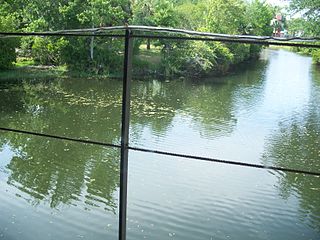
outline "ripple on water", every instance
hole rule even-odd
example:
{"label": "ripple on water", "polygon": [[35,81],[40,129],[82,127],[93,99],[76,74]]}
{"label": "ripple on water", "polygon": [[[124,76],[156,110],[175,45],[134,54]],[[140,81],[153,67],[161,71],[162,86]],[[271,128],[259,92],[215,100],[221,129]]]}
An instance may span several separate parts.
{"label": "ripple on water", "polygon": [[[25,240],[38,239],[94,239],[117,238],[117,225],[118,218],[115,212],[117,207],[117,198],[115,194],[118,183],[118,167],[117,152],[109,151],[103,148],[80,144],[66,144],[62,142],[48,141],[45,146],[49,148],[53,145],[56,150],[54,155],[44,153],[39,157],[37,147],[27,152],[22,152],[9,150],[0,152],[1,165],[7,172],[1,171],[0,186],[0,231],[6,239],[21,239],[21,235]],[[82,147],[80,153],[86,153],[80,157],[74,152],[79,151],[78,147]],[[8,158],[5,165],[2,160]],[[67,146],[70,151],[64,151]],[[10,219],[14,215],[15,221]]]}
{"label": "ripple on water", "polygon": [[[318,236],[306,222],[302,219],[298,221],[300,215],[299,208],[299,200],[296,195],[288,198],[281,198],[275,185],[281,175],[268,173],[269,171],[226,166],[218,164],[182,160],[177,158],[158,156],[150,154],[132,153],[130,157],[129,200],[129,216],[130,235],[130,239],[138,239],[144,236],[153,239],[203,239],[230,239],[299,239],[303,235],[312,238]],[[139,229],[138,225],[144,228],[143,234]]]}
{"label": "ripple on water", "polygon": [[[132,93],[131,143],[136,146],[218,158],[313,170],[319,170],[319,92],[319,70],[311,69],[311,58],[302,56],[282,50],[271,50],[269,60],[250,70],[222,78],[202,82],[174,81],[167,83],[156,81],[133,82]],[[128,239],[138,240],[146,238],[158,240],[167,239],[195,240],[199,239],[276,240],[320,239],[319,179],[260,170],[146,154],[130,152],[129,182]],[[11,239],[116,239],[118,221],[119,153],[105,148],[51,141],[40,138],[25,138],[21,135],[1,133],[0,174],[0,238]],[[112,143],[119,143],[121,111],[121,81],[85,79],[55,79],[48,81],[35,80],[0,85],[0,125],[35,130],[68,136],[94,139]]]}

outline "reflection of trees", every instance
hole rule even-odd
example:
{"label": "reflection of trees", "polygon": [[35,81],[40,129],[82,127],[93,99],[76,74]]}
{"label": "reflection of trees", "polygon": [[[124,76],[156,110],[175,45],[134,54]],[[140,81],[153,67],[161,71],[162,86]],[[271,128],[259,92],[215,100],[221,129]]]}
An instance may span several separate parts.
{"label": "reflection of trees", "polygon": [[[29,109],[28,114],[22,116],[24,121],[28,127],[33,126],[32,122],[39,119],[43,122],[31,128],[37,130],[42,130],[47,133],[52,133],[60,135],[66,135],[75,137],[88,138],[106,142],[115,140],[120,136],[121,90],[117,84],[104,84],[103,80],[85,80],[79,79],[67,81],[56,81],[52,83],[42,84],[44,83],[31,84],[25,83],[23,91],[27,93],[24,98],[25,104],[25,109]],[[22,123],[21,119],[17,119],[17,124]]]}
{"label": "reflection of trees", "polygon": [[132,138],[137,137],[143,127],[148,126],[158,135],[166,132],[177,112],[193,117],[193,126],[204,135],[208,136],[217,135],[221,136],[232,132],[237,120],[235,116],[237,108],[242,104],[244,108],[254,105],[254,103],[260,97],[262,90],[261,86],[267,62],[257,62],[256,64],[232,76],[224,77],[216,79],[201,80],[201,82],[189,81],[188,80],[182,81],[176,80],[169,82],[153,81],[143,82],[133,82],[132,97],[131,119]]}
{"label": "reflection of trees", "polygon": [[211,79],[203,83],[190,88],[188,95],[188,99],[184,109],[189,112],[194,119],[195,125],[202,133],[208,136],[224,136],[232,132],[237,122],[236,116],[236,112],[239,107],[247,108],[251,108],[260,96],[262,91],[261,85],[263,79],[263,75],[266,69],[266,62],[259,62],[250,67],[238,73],[230,76],[215,79]]}
{"label": "reflection of trees", "polygon": [[182,104],[183,104],[186,93],[182,90],[181,86],[181,82],[174,81],[168,83],[154,80],[147,82],[133,82],[132,97],[131,117],[131,121],[133,130],[136,134],[139,134],[138,128],[144,126],[149,125],[154,132],[158,134],[166,132],[168,127],[171,123],[173,118],[175,115],[176,110],[180,109]]}
{"label": "reflection of trees", "polygon": [[[264,158],[267,163],[282,167],[287,167],[312,171],[320,172],[320,150],[319,146],[320,142],[320,115],[319,96],[320,90],[319,86],[315,86],[311,95],[307,116],[301,117],[298,116],[290,121],[283,122],[279,125],[279,129],[270,139],[265,151]],[[301,213],[304,216],[310,216],[312,225],[320,231],[320,206],[319,202],[320,196],[320,177],[308,176],[300,174],[285,174],[280,177],[280,189],[281,193],[284,197],[288,197],[291,194],[298,194],[300,199]]]}
{"label": "reflection of trees", "polygon": [[[116,207],[113,197],[113,193],[118,185],[118,154],[116,150],[110,149],[67,142],[7,133],[0,136],[0,145],[8,144],[16,154],[7,167],[10,171],[8,182],[31,196],[35,203],[41,201],[49,201],[51,207],[58,207],[60,203],[69,204],[74,200],[81,199],[85,196],[85,203],[93,205],[104,205],[106,209],[114,211]],[[7,109],[1,117],[1,125],[14,128],[31,130],[48,133],[100,140],[107,142],[113,142],[118,141],[120,124],[120,111],[118,94],[121,90],[114,86],[113,90],[98,82],[93,90],[89,82],[79,80],[77,85],[70,86],[68,81],[38,82],[25,82],[17,88],[15,96],[10,92],[0,93],[1,96],[14,97],[12,102],[5,102],[1,101],[0,105],[7,104]],[[20,109],[16,108],[15,102],[22,103]]]}
{"label": "reflection of trees", "polygon": [[21,96],[19,96],[21,93],[11,86],[17,86],[21,85],[17,82],[18,83],[12,82],[14,83],[4,82],[3,79],[0,83],[0,122],[2,118],[2,117],[9,113],[12,113],[18,111],[22,111],[23,109],[23,104]]}
{"label": "reflection of trees", "polygon": [[263,95],[264,85],[265,83],[266,73],[269,69],[270,62],[261,60],[257,62],[251,62],[245,71],[241,70],[241,74],[230,76],[230,81],[238,84],[235,86],[233,100],[236,106],[243,105],[243,108],[251,108],[251,106],[255,106],[261,99]]}
{"label": "reflection of trees", "polygon": [[8,183],[15,186],[32,197],[35,203],[44,200],[50,202],[50,207],[55,208],[62,204],[70,204],[79,199],[84,193],[88,203],[93,202],[92,200],[98,199],[104,205],[106,209],[114,210],[116,206],[112,195],[118,185],[118,153],[112,150],[99,147],[54,140],[49,140],[38,137],[32,137],[14,134],[5,134],[5,140],[16,153],[7,167],[10,171],[10,175],[8,179]]}
{"label": "reflection of trees", "polygon": [[[16,154],[7,167],[10,171],[8,182],[31,196],[35,203],[42,201],[48,201],[51,207],[57,207],[61,204],[68,204],[83,200],[88,205],[102,205],[107,209],[113,211],[116,207],[113,197],[113,193],[118,185],[118,154],[116,150],[42,138],[7,133],[0,135],[0,150],[6,143]],[[8,91],[0,91],[0,99],[6,99],[0,102],[1,115],[0,120],[1,126],[9,127],[65,136],[85,138],[111,143],[119,142],[121,120],[121,81],[86,79],[49,79],[42,81],[36,80],[25,81],[10,87]],[[223,79],[223,83],[195,83],[191,81],[182,81],[162,82],[156,81],[142,82],[136,81],[132,83],[131,132],[131,139],[139,138],[142,128],[148,126],[157,135],[165,133],[171,124],[177,112],[192,116],[194,124],[207,134],[216,134],[218,130],[224,129],[221,133],[225,134],[231,131],[236,122],[234,115],[235,107],[234,92],[238,90],[236,81],[241,82],[240,89],[248,82],[255,85],[260,78],[254,76],[252,82],[241,74],[235,79]],[[255,98],[251,95],[246,101]]]}
{"label": "reflection of trees", "polygon": [[232,86],[228,84],[209,85],[192,89],[190,96],[188,100],[188,105],[187,111],[190,111],[191,115],[194,119],[196,126],[202,134],[209,136],[216,135],[224,135],[231,132],[236,122],[233,112],[232,91]]}

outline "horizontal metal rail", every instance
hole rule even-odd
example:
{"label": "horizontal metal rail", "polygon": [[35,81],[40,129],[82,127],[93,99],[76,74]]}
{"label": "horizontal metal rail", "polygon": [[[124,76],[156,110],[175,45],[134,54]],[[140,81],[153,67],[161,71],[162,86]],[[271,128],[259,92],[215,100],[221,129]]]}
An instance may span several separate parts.
{"label": "horizontal metal rail", "polygon": [[163,39],[180,40],[212,41],[236,43],[243,43],[265,45],[292,46],[299,47],[320,48],[320,37],[290,37],[286,38],[282,37],[264,36],[242,35],[236,35],[212,33],[206,32],[191,31],[189,30],[163,27],[143,26],[130,25],[124,26],[105,27],[85,29],[77,29],[42,32],[0,32],[0,38],[30,36],[70,36],[87,37],[91,36],[100,37],[121,38],[125,38],[125,34],[112,34],[112,32],[117,32],[127,30],[129,30],[142,33],[143,34],[134,34],[130,37],[143,38]]}
{"label": "horizontal metal rail", "polygon": [[[206,32],[202,32],[183,29],[172,28],[166,27],[144,26],[136,25],[128,25],[124,26],[103,27],[95,28],[77,29],[61,30],[55,31],[33,32],[0,32],[0,35],[4,34],[19,35],[29,35],[31,34],[48,35],[56,34],[61,35],[68,35],[72,34],[77,36],[83,34],[95,34],[97,35],[109,32],[128,30],[134,31],[149,32],[155,33],[156,32],[179,34],[192,36],[211,37],[219,37],[239,39],[265,40],[288,41],[320,41],[320,36],[310,37],[282,37],[266,36],[244,35],[237,35],[225,34]],[[123,34],[122,37],[126,37]]]}
{"label": "horizontal metal rail", "polygon": [[54,36],[67,37],[93,37],[91,36],[98,37],[118,38],[123,38],[126,36],[123,34],[109,34],[105,33],[101,34],[95,34],[94,32],[90,33],[92,32],[85,33],[87,32],[78,32],[80,33],[74,32],[61,32],[63,33],[57,32],[0,32],[0,39],[2,38],[21,37],[33,36],[44,37]]}
{"label": "horizontal metal rail", "polygon": [[176,36],[154,35],[133,34],[135,35],[132,36],[136,38],[153,39],[166,39],[182,41],[213,41],[231,43],[253,44],[259,45],[263,45],[268,46],[268,45],[283,46],[297,47],[308,48],[320,48],[320,45],[314,44],[307,42],[308,43],[295,42],[291,42],[264,40],[260,40],[248,39],[242,38],[244,39],[237,38],[231,39],[233,38],[217,37],[212,38],[208,37],[204,37]]}
{"label": "horizontal metal rail", "polygon": [[108,147],[121,148],[121,145],[107,143],[91,140],[75,138],[63,136],[49,134],[36,132],[24,130],[14,129],[10,128],[0,127],[0,131],[14,132],[15,133],[31,135],[35,136],[44,137],[55,139],[68,141],[82,143],[86,144],[97,145],[105,147]]}
{"label": "horizontal metal rail", "polygon": [[[242,162],[227,160],[199,156],[182,154],[157,150],[144,148],[127,146],[129,150],[137,151],[169,156],[178,157],[188,159],[198,160],[218,163],[231,165],[235,165],[243,167],[255,168],[268,170],[272,170],[290,173],[303,174],[307,175],[320,176],[320,172],[316,172],[304,170],[297,169],[287,168],[272,166]],[[4,131],[30,135],[50,138],[81,143],[87,144],[98,145],[105,147],[111,147],[121,149],[121,145],[106,143],[97,141],[67,137],[47,134],[41,133],[22,130],[8,128],[0,127],[0,131]]]}

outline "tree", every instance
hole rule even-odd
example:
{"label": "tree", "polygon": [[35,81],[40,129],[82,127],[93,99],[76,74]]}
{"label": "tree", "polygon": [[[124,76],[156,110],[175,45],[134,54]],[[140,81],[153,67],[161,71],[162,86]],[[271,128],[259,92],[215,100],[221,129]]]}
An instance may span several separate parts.
{"label": "tree", "polygon": [[307,19],[307,20],[312,27],[311,29],[310,27],[308,34],[312,35],[313,36],[319,36],[320,32],[320,1],[318,0],[292,0],[290,3],[290,8],[294,14],[300,12],[305,19]]}
{"label": "tree", "polygon": [[[153,2],[149,1],[139,1],[134,4],[133,7],[133,17],[132,22],[134,25],[138,25],[155,26],[155,24],[153,18],[154,10],[154,6]],[[151,43],[150,44],[150,39],[147,39],[147,48],[149,51],[150,47]],[[139,45],[140,44],[136,45],[139,46]]]}
{"label": "tree", "polygon": [[[206,17],[206,23],[205,30],[212,32],[228,34],[243,34],[246,25],[245,16],[246,4],[241,0],[226,0],[228,1],[220,0],[208,0],[208,11]],[[233,56],[232,58],[232,62],[229,62],[229,64],[236,64],[245,60],[249,57],[249,52],[250,46],[242,44],[222,44],[229,49]]]}
{"label": "tree", "polygon": [[[23,31],[46,31],[72,29],[99,27],[118,25],[122,25],[131,18],[130,2],[126,0],[70,0],[72,1],[63,0],[53,1],[45,0],[28,1],[16,0],[26,7],[16,14],[24,17]],[[70,68],[91,70],[102,69],[115,69],[114,66],[118,66],[120,56],[119,53],[122,46],[120,42],[110,38],[106,39],[100,38],[86,37],[68,38],[46,37],[46,39],[25,38],[23,44],[24,48],[28,51],[32,49],[32,56],[41,64],[65,64]]]}
{"label": "tree", "polygon": [[[272,29],[270,26],[270,22],[274,14],[274,9],[269,5],[264,2],[256,0],[250,3],[239,0],[202,0],[195,3],[186,0],[176,8],[182,11],[179,15],[183,26],[190,26],[193,30],[221,33],[230,34],[271,35]],[[173,72],[184,72],[192,76],[199,76],[214,74],[226,74],[231,66],[258,56],[262,48],[261,46],[247,44],[198,42],[187,42],[185,43],[176,43],[171,51],[169,56],[166,60]]]}
{"label": "tree", "polygon": [[[243,34],[246,34],[260,36],[271,36],[273,28],[270,26],[270,22],[274,15],[275,11],[275,9],[264,1],[257,0],[253,0],[255,1],[250,2],[246,5],[245,18],[246,23],[243,30]],[[250,56],[258,56],[262,48],[262,46],[256,45],[252,44],[254,45],[250,45]]]}
{"label": "tree", "polygon": [[[292,21],[289,27],[294,29],[297,25],[298,22],[301,28],[302,27],[303,27],[303,31],[301,31],[301,35],[306,36],[304,37],[316,36],[320,36],[320,1],[318,0],[292,0],[290,4],[290,8],[293,13],[299,13],[303,16],[301,20]],[[310,51],[312,55],[315,63],[320,64],[320,49],[314,49]]]}
{"label": "tree", "polygon": [[208,0],[208,9],[206,17],[205,15],[206,23],[206,27],[208,31],[217,33],[232,34],[241,34],[242,32],[243,26],[245,26],[245,14],[244,16],[245,9],[245,5],[243,1],[239,0]]}
{"label": "tree", "polygon": [[150,1],[145,0],[137,1],[133,6],[133,24],[152,26],[175,27],[177,23],[176,13],[172,2],[167,0],[152,0]]}
{"label": "tree", "polygon": [[179,20],[178,23],[178,27],[180,28],[194,30],[198,30],[201,26],[205,26],[205,18],[202,16],[205,16],[207,11],[207,5],[206,1],[201,0],[203,1],[184,1],[180,4],[176,6],[176,11],[178,15]]}
{"label": "tree", "polygon": [[[136,25],[156,26],[171,27],[176,27],[178,22],[177,15],[172,2],[167,0],[143,0],[141,1],[137,1],[133,6],[133,18],[132,23]],[[147,49],[150,49],[150,39],[147,39]]]}
{"label": "tree", "polygon": [[262,36],[270,36],[272,33],[272,27],[270,26],[270,22],[272,19],[274,15],[275,11],[275,9],[269,5],[264,1],[256,0],[253,1],[247,4],[245,13],[245,17],[246,25],[243,34],[246,34]]}
{"label": "tree", "polygon": [[[12,67],[14,62],[16,61],[16,53],[15,49],[18,45],[19,42],[17,38],[4,38],[0,39],[0,69],[7,69]],[[15,31],[18,24],[16,19],[14,15],[9,12],[9,5],[5,3],[4,3],[0,5],[0,31],[7,32],[13,32]]]}

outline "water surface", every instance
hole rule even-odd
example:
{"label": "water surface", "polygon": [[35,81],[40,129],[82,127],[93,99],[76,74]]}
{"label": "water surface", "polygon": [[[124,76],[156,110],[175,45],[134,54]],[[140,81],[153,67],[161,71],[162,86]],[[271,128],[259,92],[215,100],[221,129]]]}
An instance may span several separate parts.
{"label": "water surface", "polygon": [[[267,50],[259,61],[228,77],[199,80],[178,80],[167,82],[156,80],[141,81],[135,80],[132,85],[132,98],[130,140],[132,146],[253,163],[272,165],[320,172],[320,70],[311,64],[311,58],[283,50]],[[320,181],[318,177],[245,168],[130,151],[129,162],[128,239],[179,239],[183,240],[208,239],[320,239]],[[11,133],[0,132],[0,239],[117,239],[118,225],[119,150],[110,148]],[[121,95],[121,81],[106,79],[17,79],[0,82],[0,126],[113,143],[120,143]]]}

